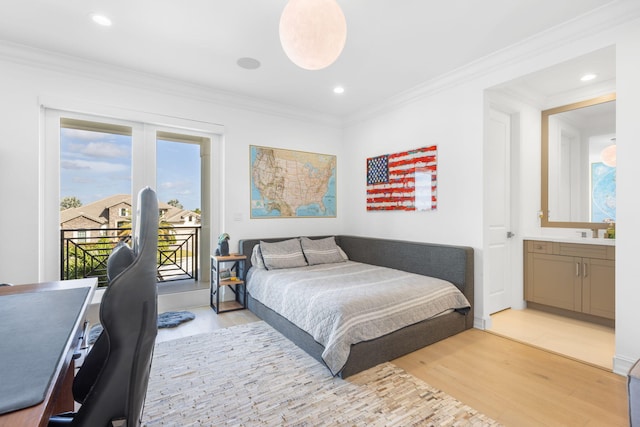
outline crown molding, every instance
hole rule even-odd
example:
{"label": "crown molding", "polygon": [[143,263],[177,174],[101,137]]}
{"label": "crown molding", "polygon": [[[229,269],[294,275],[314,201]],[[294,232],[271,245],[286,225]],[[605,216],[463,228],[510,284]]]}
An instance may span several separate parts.
{"label": "crown molding", "polygon": [[[427,98],[446,90],[467,83],[517,64],[563,48],[586,38],[596,39],[601,35],[607,35],[598,41],[601,45],[584,52],[575,51],[575,57],[611,44],[615,41],[614,33],[615,28],[640,18],[640,3],[636,0],[616,0],[559,25],[534,35],[522,41],[495,52],[434,79],[430,80],[392,97],[383,102],[345,117],[344,127],[375,118],[386,113]],[[534,95],[528,93],[527,98],[535,99]],[[555,64],[563,60],[560,56]],[[531,68],[528,72],[539,71]],[[541,69],[554,64],[547,64]]]}
{"label": "crown molding", "polygon": [[119,84],[138,89],[144,89],[168,95],[192,99],[226,108],[245,110],[257,113],[271,115],[338,128],[342,128],[342,118],[313,111],[305,110],[295,107],[205,86],[185,82],[153,74],[95,61],[88,60],[69,55],[0,40],[0,60],[34,68],[46,70],[93,80],[97,80],[112,84]]}

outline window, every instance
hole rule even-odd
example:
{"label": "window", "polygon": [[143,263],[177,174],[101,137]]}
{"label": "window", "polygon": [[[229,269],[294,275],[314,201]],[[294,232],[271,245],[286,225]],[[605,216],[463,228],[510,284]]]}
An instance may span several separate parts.
{"label": "window", "polygon": [[[39,251],[41,278],[48,280],[59,280],[61,261],[59,254],[61,218],[60,199],[68,197],[71,202],[80,202],[85,216],[105,223],[107,230],[135,220],[136,198],[132,196],[147,185],[154,188],[158,194],[161,206],[174,199],[187,210],[195,209],[207,217],[207,223],[217,224],[220,208],[211,212],[211,198],[218,199],[210,188],[219,188],[219,165],[212,169],[212,159],[220,163],[220,136],[224,128],[216,124],[136,111],[96,105],[84,105],[100,115],[88,115],[49,108],[46,98],[42,103],[44,110],[45,129],[40,147],[43,160],[41,183],[43,190],[43,208],[39,219],[43,232]],[[189,160],[164,163],[160,166],[157,162],[170,157],[163,154],[167,146],[188,153]],[[210,254],[210,236],[220,234],[217,229],[206,228],[209,238],[201,240],[200,254]],[[91,204],[117,195],[100,209],[85,209]],[[83,102],[61,101],[69,105],[69,110],[82,111]],[[128,198],[126,210],[121,209],[119,196]],[[200,280],[208,280],[207,268],[201,268]],[[131,120],[115,119],[108,116],[126,117],[132,115]],[[183,214],[179,213],[175,217],[177,225]],[[205,260],[206,256],[199,255],[198,260]],[[105,231],[99,235],[113,235]],[[202,200],[200,193],[208,195]],[[162,127],[151,123],[163,123]],[[207,177],[203,182],[201,175]]]}
{"label": "window", "polygon": [[[116,194],[125,195],[130,199],[132,177],[132,127],[118,124],[62,117],[60,123],[60,201],[66,197],[77,199],[81,205],[91,209],[91,213],[95,215],[103,214],[98,211],[104,204],[99,207],[92,204],[109,198]],[[121,209],[120,216],[127,216],[126,209]]]}
{"label": "window", "polygon": [[202,145],[209,145],[210,141],[208,138],[163,131],[158,131],[156,135],[157,171],[157,189],[159,199],[177,208],[192,211],[201,208],[201,157],[200,150]]}

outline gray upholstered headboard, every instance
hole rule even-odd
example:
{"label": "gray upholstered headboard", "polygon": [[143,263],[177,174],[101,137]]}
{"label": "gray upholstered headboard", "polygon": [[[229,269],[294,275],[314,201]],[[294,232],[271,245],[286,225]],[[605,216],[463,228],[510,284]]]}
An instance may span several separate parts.
{"label": "gray upholstered headboard", "polygon": [[[473,248],[469,247],[385,239],[342,235],[335,236],[336,242],[345,252],[351,260],[370,264],[383,266],[434,277],[449,281],[461,289],[473,307],[474,303],[474,263]],[[281,241],[292,237],[285,238],[245,239],[239,241],[239,251],[247,257],[245,272],[251,267],[250,259],[253,247],[262,240],[268,242]],[[328,236],[313,236],[309,238],[322,238]]]}

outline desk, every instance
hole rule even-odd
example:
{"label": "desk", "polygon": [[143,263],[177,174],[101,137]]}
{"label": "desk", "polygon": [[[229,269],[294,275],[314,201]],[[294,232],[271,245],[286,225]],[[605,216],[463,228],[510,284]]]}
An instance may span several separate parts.
{"label": "desk", "polygon": [[[65,343],[63,352],[55,367],[51,381],[45,393],[44,401],[33,406],[0,415],[0,427],[33,426],[47,426],[49,417],[54,413],[61,412],[67,410],[73,410],[73,400],[71,396],[71,386],[74,374],[73,369],[72,356],[79,343],[78,338],[82,330],[87,310],[91,302],[97,283],[97,278],[61,281],[5,287],[0,287],[0,296],[45,292],[87,287],[90,288],[81,305],[76,319]],[[21,350],[16,349],[15,353],[18,358]],[[47,334],[46,328],[42,333]]]}

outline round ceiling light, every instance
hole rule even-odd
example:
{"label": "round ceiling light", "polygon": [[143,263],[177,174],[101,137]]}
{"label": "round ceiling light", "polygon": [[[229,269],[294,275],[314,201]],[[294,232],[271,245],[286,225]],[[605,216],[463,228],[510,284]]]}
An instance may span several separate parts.
{"label": "round ceiling light", "polygon": [[107,16],[99,14],[92,14],[91,17],[94,22],[99,25],[104,26],[111,26],[112,22]]}
{"label": "round ceiling light", "polygon": [[332,64],[340,56],[346,41],[346,20],[342,11],[336,0],[289,0],[282,13],[279,26],[279,34],[282,47],[286,54],[293,63],[304,69],[311,70],[317,70],[325,68]]}
{"label": "round ceiling light", "polygon": [[596,74],[590,73],[588,74],[586,74],[581,77],[580,80],[584,82],[594,80],[597,76]]}

